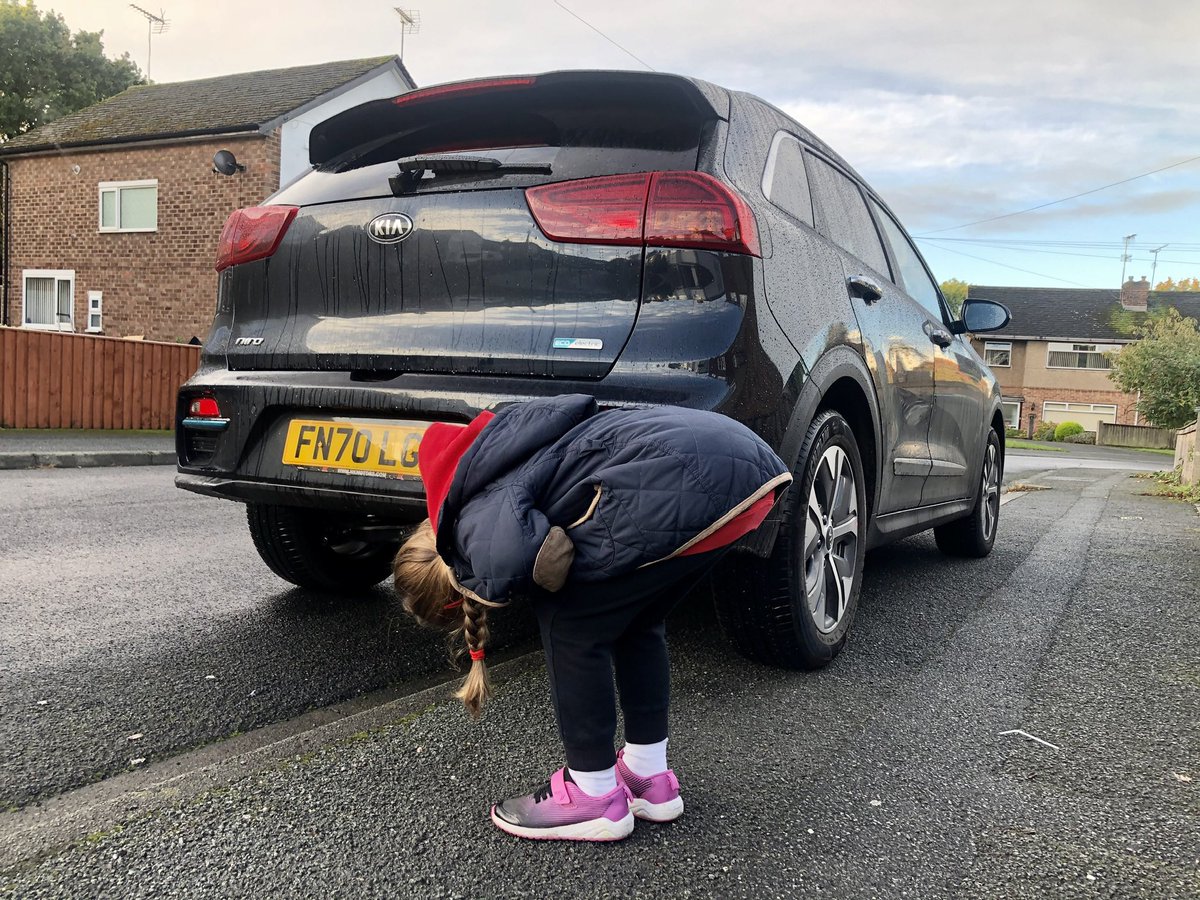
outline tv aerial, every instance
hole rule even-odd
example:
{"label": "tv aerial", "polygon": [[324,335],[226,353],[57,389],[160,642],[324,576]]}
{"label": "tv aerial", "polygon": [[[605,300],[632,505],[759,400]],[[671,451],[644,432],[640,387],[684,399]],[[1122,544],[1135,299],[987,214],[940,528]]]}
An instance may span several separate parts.
{"label": "tv aerial", "polygon": [[421,18],[419,10],[408,9],[404,9],[400,7],[394,7],[394,11],[397,13],[401,20],[401,39],[400,58],[403,62],[404,54],[404,39],[406,34],[419,32],[421,23]]}
{"label": "tv aerial", "polygon": [[165,17],[165,12],[160,8],[160,13],[156,15],[131,2],[130,7],[145,17],[148,23],[146,80],[150,80],[152,38],[153,34],[161,34],[168,30],[170,23]]}

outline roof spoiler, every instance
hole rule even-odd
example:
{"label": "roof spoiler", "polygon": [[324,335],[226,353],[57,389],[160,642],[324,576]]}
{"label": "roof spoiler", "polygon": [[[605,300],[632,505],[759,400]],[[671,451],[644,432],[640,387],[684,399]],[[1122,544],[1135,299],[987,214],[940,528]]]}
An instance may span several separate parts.
{"label": "roof spoiler", "polygon": [[658,104],[705,119],[729,119],[729,99],[724,90],[708,83],[672,74],[612,71],[564,71],[527,76],[510,76],[449,83],[416,90],[388,99],[370,101],[338,114],[313,127],[309,140],[309,161],[314,167],[326,166],[362,146],[415,133],[436,122],[469,120],[485,113],[495,114],[499,105],[511,104],[516,108],[562,105],[563,101],[592,97],[614,101],[624,97],[641,104]]}

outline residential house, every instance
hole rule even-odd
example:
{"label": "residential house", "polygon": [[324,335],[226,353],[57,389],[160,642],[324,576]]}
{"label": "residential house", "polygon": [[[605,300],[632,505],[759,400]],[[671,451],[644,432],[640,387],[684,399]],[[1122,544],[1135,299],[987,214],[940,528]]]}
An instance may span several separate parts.
{"label": "residential house", "polygon": [[1146,279],[1127,281],[1121,289],[1074,289],[971,286],[967,296],[1003,302],[1012,312],[1011,323],[1002,330],[972,338],[974,346],[993,370],[1001,386],[1006,422],[1027,432],[1044,420],[1058,423],[1074,420],[1093,432],[1101,421],[1122,424],[1145,424],[1137,409],[1137,396],[1123,392],[1110,380],[1111,355],[1138,338],[1133,328],[1149,314],[1171,305],[1188,317],[1200,318],[1200,292],[1152,292]]}
{"label": "residential house", "polygon": [[[232,210],[258,203],[308,169],[308,136],[314,124],[363,101],[394,96],[412,89],[415,83],[397,57],[380,57],[239,74],[185,82],[138,86],[0,145],[0,199],[8,186],[0,264],[3,286],[0,325],[185,342],[205,334],[212,320],[217,286],[214,264],[219,233]],[[214,157],[220,150],[232,153],[238,165],[231,176],[215,172]]]}

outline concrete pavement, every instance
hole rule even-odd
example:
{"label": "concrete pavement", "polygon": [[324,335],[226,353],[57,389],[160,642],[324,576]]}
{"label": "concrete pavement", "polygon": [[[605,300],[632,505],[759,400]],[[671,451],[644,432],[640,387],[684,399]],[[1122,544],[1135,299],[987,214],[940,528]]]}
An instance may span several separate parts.
{"label": "concrete pavement", "polygon": [[174,435],[170,432],[14,429],[0,429],[0,470],[47,468],[77,468],[175,464]]}

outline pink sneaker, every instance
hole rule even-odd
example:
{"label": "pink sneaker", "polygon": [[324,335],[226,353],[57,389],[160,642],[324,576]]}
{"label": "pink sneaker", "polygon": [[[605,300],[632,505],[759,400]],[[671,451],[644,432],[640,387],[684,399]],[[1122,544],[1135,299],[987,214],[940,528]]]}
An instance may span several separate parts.
{"label": "pink sneaker", "polygon": [[565,768],[555,772],[548,783],[529,795],[506,800],[492,807],[491,821],[504,832],[520,837],[544,840],[613,841],[628,837],[633,831],[635,822],[629,806],[630,790],[618,781],[617,788],[601,797],[592,797],[584,793],[572,780]]}
{"label": "pink sneaker", "polygon": [[632,815],[643,820],[662,823],[675,820],[683,813],[684,807],[677,778],[672,770],[645,777],[633,773],[624,762],[622,750],[618,752],[617,775],[619,783],[627,787],[632,797],[629,805]]}

